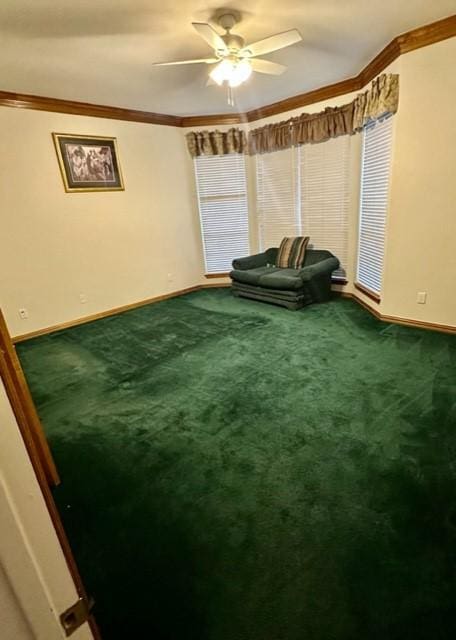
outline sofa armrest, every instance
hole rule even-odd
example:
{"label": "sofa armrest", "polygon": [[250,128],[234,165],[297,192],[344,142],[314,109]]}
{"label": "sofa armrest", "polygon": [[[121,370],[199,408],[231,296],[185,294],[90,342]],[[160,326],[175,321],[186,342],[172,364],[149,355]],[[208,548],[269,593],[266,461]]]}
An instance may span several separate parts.
{"label": "sofa armrest", "polygon": [[232,263],[233,269],[242,270],[247,270],[259,267],[264,266],[268,263],[268,257],[266,252],[265,252],[241,258],[234,259]]}
{"label": "sofa armrest", "polygon": [[338,259],[333,256],[311,265],[302,268],[299,272],[300,277],[304,281],[308,281],[317,276],[324,275],[328,274],[329,275],[338,268],[340,264]]}

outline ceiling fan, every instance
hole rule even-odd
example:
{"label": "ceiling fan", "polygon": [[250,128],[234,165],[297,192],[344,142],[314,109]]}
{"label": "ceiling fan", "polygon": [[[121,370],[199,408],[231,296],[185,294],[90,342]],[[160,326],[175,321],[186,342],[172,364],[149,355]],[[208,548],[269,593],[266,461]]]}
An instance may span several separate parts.
{"label": "ceiling fan", "polygon": [[209,58],[154,63],[155,66],[163,66],[204,63],[214,66],[209,74],[208,84],[216,83],[221,86],[225,81],[230,89],[238,86],[247,80],[253,71],[266,74],[279,75],[286,71],[286,66],[261,58],[257,57],[292,45],[300,41],[302,37],[297,29],[289,30],[266,38],[246,46],[243,37],[230,32],[238,21],[239,23],[239,15],[232,11],[221,12],[218,18],[218,25],[227,32],[222,36],[208,23],[193,22],[192,25],[200,36],[214,49],[214,56]]}

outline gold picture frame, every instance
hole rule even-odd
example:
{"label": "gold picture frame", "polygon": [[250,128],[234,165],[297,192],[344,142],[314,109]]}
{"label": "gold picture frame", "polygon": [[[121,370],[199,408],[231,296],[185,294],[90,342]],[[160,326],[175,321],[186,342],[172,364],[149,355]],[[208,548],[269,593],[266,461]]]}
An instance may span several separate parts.
{"label": "gold picture frame", "polygon": [[118,158],[117,143],[116,138],[108,137],[58,133],[52,133],[65,191],[74,193],[79,192],[114,191],[124,190],[123,179]]}

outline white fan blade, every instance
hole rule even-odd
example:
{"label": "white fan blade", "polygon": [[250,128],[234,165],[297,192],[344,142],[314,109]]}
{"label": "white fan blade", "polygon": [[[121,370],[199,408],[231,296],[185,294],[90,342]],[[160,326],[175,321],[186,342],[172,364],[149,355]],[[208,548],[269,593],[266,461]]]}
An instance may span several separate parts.
{"label": "white fan blade", "polygon": [[219,34],[207,23],[200,23],[194,22],[192,24],[195,29],[198,33],[215,51],[228,52],[227,46]]}
{"label": "white fan blade", "polygon": [[289,46],[302,40],[302,36],[296,28],[288,31],[274,35],[246,46],[240,52],[241,55],[247,55],[254,56],[266,54]]}
{"label": "white fan blade", "polygon": [[201,63],[212,64],[218,62],[218,58],[206,58],[204,59],[195,59],[180,61],[166,62],[156,63],[152,63],[153,66],[162,66],[181,65]]}
{"label": "white fan blade", "polygon": [[276,75],[280,75],[286,71],[287,67],[283,65],[263,59],[257,58],[250,58],[249,61],[252,67],[253,71],[266,74]]}

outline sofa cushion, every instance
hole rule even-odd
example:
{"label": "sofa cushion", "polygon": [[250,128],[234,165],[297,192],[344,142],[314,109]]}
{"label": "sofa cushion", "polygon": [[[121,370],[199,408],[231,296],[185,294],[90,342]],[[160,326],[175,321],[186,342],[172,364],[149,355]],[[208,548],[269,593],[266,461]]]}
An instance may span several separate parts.
{"label": "sofa cushion", "polygon": [[258,285],[261,277],[267,274],[271,274],[277,271],[281,271],[276,267],[268,266],[264,266],[246,270],[235,269],[231,271],[230,276],[234,281],[240,282],[252,285]]}
{"label": "sofa cushion", "polygon": [[295,290],[303,288],[303,282],[299,274],[299,270],[287,268],[289,269],[276,269],[273,273],[263,274],[259,277],[258,284],[262,287],[285,290]]}
{"label": "sofa cushion", "polygon": [[245,283],[232,282],[232,291],[241,291],[247,293],[257,292],[266,295],[280,299],[297,301],[302,300],[307,300],[311,301],[311,298],[307,288],[296,290],[282,290],[244,284]]}
{"label": "sofa cushion", "polygon": [[304,261],[305,254],[307,245],[309,241],[309,237],[296,236],[298,237],[284,237],[281,243],[277,254],[276,263],[277,266],[283,268],[291,268],[296,269],[301,267]]}

